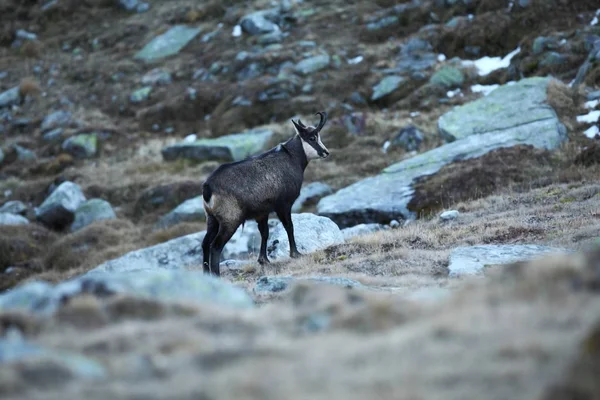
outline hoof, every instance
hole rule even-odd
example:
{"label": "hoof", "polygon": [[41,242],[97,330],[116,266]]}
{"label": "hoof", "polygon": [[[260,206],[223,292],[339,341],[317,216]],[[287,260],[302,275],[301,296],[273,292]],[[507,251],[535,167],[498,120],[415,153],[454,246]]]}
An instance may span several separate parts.
{"label": "hoof", "polygon": [[270,260],[269,262],[268,258],[264,257],[259,257],[258,259],[258,263],[261,265],[270,264]]}
{"label": "hoof", "polygon": [[302,254],[298,252],[295,252],[290,254],[291,258],[301,258],[303,255]]}

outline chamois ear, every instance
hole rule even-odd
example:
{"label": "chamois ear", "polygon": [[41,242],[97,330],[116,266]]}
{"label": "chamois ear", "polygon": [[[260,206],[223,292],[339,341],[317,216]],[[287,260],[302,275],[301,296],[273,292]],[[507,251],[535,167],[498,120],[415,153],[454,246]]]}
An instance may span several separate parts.
{"label": "chamois ear", "polygon": [[301,122],[299,119],[298,122],[297,122],[292,119],[293,120],[291,120],[298,134],[304,133],[305,127]]}

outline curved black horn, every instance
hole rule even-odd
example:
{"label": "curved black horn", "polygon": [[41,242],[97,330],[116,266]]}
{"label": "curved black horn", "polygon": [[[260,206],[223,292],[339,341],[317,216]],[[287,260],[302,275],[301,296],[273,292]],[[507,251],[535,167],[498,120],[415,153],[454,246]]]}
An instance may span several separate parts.
{"label": "curved black horn", "polygon": [[328,117],[327,113],[323,111],[324,112],[318,112],[314,114],[320,116],[320,121],[318,126],[316,129],[316,131],[320,131],[322,129],[326,122]]}

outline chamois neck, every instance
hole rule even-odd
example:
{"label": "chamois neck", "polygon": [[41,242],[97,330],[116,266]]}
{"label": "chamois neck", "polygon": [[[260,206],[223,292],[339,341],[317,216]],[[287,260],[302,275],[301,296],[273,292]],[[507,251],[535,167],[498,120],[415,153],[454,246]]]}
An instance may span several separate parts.
{"label": "chamois neck", "polygon": [[295,136],[286,141],[282,146],[288,153],[294,162],[296,162],[298,166],[300,166],[303,172],[305,170],[309,162],[303,149],[302,140],[299,135],[295,135]]}

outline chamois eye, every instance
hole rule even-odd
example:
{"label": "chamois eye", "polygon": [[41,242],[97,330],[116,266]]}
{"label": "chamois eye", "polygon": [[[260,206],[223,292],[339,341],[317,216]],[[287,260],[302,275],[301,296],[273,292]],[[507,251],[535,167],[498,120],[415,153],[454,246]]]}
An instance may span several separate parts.
{"label": "chamois eye", "polygon": [[311,141],[315,141],[316,139],[316,137],[315,136],[311,136],[309,140]]}

